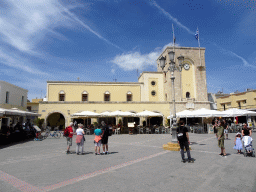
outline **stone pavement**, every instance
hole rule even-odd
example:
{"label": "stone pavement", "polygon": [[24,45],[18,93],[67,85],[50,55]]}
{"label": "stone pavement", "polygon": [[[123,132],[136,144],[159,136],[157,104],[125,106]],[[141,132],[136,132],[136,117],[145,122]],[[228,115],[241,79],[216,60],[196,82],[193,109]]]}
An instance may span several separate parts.
{"label": "stone pavement", "polygon": [[[109,151],[112,153],[108,155],[94,156],[94,151],[93,136],[86,135],[85,155],[76,155],[74,142],[71,149],[74,153],[68,155],[65,153],[66,147],[66,142],[65,138],[56,139],[54,138],[48,138],[42,141],[31,141],[6,147],[0,148],[0,192],[37,191],[70,192],[68,191],[86,191],[95,192],[104,191],[108,192],[113,191],[200,191],[240,191],[256,191],[256,158],[248,157],[238,154],[233,150],[235,134],[229,134],[230,140],[225,140],[225,145],[228,156],[224,157],[219,156],[220,150],[217,145],[217,140],[213,134],[190,134],[191,147],[192,149],[191,153],[196,162],[192,163],[182,163],[180,153],[176,151],[167,151],[163,150],[162,145],[171,141],[171,135],[166,134],[132,135],[114,135],[109,138]],[[256,136],[255,131],[252,136]]]}

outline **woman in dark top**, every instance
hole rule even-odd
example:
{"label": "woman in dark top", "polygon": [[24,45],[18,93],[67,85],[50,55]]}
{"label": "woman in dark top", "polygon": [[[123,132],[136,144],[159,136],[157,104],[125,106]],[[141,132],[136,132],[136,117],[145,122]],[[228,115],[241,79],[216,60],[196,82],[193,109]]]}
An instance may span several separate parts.
{"label": "woman in dark top", "polygon": [[243,129],[242,130],[242,135],[245,136],[251,136],[252,134],[252,130],[248,128],[246,124],[245,124]]}

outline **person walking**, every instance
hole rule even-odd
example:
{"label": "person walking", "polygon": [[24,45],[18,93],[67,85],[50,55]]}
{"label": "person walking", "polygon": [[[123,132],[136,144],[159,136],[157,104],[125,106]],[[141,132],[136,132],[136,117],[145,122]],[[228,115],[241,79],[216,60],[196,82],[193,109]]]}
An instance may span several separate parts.
{"label": "person walking", "polygon": [[217,131],[216,136],[218,140],[218,145],[220,149],[221,147],[221,153],[218,155],[226,156],[226,153],[224,145],[224,125],[225,127],[223,120],[221,120],[219,126],[217,127]]}
{"label": "person walking", "polygon": [[94,131],[95,139],[94,137],[95,151],[95,155],[100,155],[100,149],[102,137],[102,130],[97,127]]}
{"label": "person walking", "polygon": [[77,155],[82,154],[83,154],[84,142],[85,138],[84,140],[84,133],[85,135],[83,128],[82,130],[83,126],[82,124],[78,124],[78,129],[76,131],[76,136],[77,134],[76,139],[76,145],[77,143],[76,149],[76,153]]}
{"label": "person walking", "polygon": [[244,124],[244,126],[242,130],[242,134],[243,138],[245,136],[252,136],[252,130],[248,128],[246,124]]}
{"label": "person walking", "polygon": [[108,141],[109,133],[110,129],[109,128],[105,123],[103,120],[101,123],[103,127],[102,139],[103,155],[107,155],[108,153]]}
{"label": "person walking", "polygon": [[189,146],[190,142],[189,139],[188,128],[184,126],[184,122],[183,120],[180,121],[180,125],[177,130],[177,135],[178,143],[180,146],[180,151],[182,160],[180,160],[184,163],[186,162],[184,152],[184,146],[186,149],[187,154],[188,158],[188,162],[190,163],[193,163],[194,161],[195,160],[191,158],[191,156]]}
{"label": "person walking", "polygon": [[72,128],[73,124],[73,121],[72,123],[71,121],[70,126],[67,127],[65,131],[69,132],[68,133],[67,138],[66,136],[67,142],[67,149],[66,153],[69,154],[70,152],[70,146],[72,146],[73,131],[73,126]]}

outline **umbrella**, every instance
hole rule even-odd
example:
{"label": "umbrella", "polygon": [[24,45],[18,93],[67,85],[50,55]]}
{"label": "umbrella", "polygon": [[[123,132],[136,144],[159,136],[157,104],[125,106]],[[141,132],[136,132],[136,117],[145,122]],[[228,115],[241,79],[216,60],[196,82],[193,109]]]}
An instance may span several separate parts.
{"label": "umbrella", "polygon": [[[112,113],[111,111],[110,116],[125,117],[134,117],[135,113],[130,112],[126,111],[128,112],[124,112],[122,111],[118,110],[113,112]],[[123,123],[123,119],[122,117],[122,121]]]}
{"label": "umbrella", "polygon": [[245,110],[241,109],[234,108],[230,109],[229,109],[225,111],[222,111],[223,117],[228,117],[243,116],[256,116],[256,112],[252,111]]}
{"label": "umbrella", "polygon": [[143,117],[150,117],[148,118],[153,117],[162,117],[163,115],[163,114],[150,111],[145,110],[145,111],[140,112],[134,115],[134,116]]}
{"label": "umbrella", "polygon": [[124,116],[122,117],[127,116],[134,116],[135,114],[131,112],[126,111],[128,112],[124,112],[119,110],[117,111],[112,112],[111,111],[110,116]]}
{"label": "umbrella", "polygon": [[[100,116],[100,114],[90,111],[83,111],[81,112],[72,114],[71,116],[82,117],[87,117],[87,126],[88,124],[88,117],[96,117]],[[85,118],[84,120],[84,125],[85,123]]]}
{"label": "umbrella", "polygon": [[214,110],[204,109],[206,108],[201,108],[201,109],[193,111],[192,110],[190,115],[187,116],[190,117],[218,117],[223,116],[223,112]]}

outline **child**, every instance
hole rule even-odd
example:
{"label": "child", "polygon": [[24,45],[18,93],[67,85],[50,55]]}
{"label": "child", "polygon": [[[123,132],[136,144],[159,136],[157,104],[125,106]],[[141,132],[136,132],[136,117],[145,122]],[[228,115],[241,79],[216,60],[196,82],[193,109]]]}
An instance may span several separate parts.
{"label": "child", "polygon": [[238,151],[238,154],[241,154],[241,150],[243,149],[241,138],[241,134],[239,131],[236,135],[234,143],[236,145],[232,148],[235,149]]}

